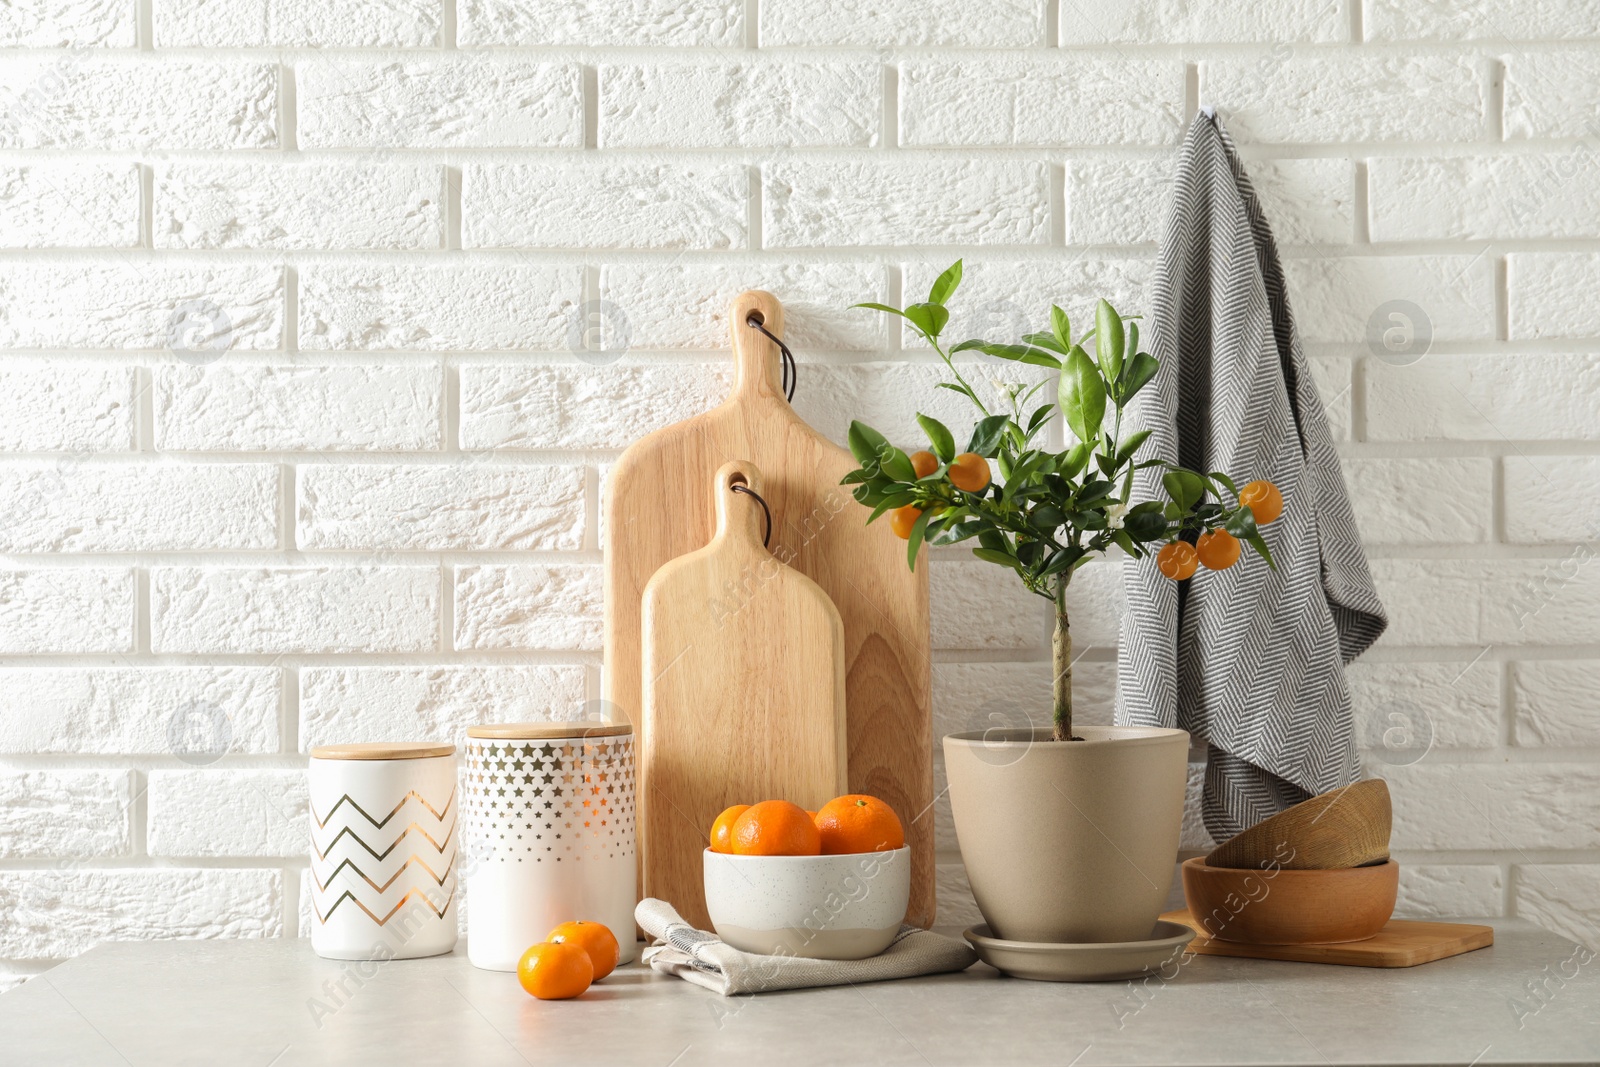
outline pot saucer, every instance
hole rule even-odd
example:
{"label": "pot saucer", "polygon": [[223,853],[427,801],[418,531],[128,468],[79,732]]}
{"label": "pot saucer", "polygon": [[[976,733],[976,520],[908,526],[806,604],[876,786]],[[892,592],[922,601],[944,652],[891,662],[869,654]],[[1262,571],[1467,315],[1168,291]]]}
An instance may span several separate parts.
{"label": "pot saucer", "polygon": [[1066,982],[1092,982],[1135,978],[1157,970],[1170,961],[1175,964],[1185,948],[1197,935],[1187,925],[1158,919],[1148,940],[1112,943],[1047,943],[1004,940],[994,937],[986,924],[969,928],[963,935],[984,962],[1010,976],[1035,980]]}

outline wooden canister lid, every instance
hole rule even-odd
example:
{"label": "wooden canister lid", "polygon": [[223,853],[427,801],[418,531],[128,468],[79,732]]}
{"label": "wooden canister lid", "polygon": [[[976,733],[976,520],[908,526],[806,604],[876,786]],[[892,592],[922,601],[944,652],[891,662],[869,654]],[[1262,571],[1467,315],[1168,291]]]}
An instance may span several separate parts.
{"label": "wooden canister lid", "polygon": [[612,723],[583,720],[563,722],[538,722],[482,725],[469,727],[467,733],[472,738],[519,740],[529,739],[542,740],[580,737],[584,738],[629,735],[634,731],[629,723]]}
{"label": "wooden canister lid", "polygon": [[333,760],[403,760],[453,756],[456,748],[453,744],[391,742],[375,742],[326,745],[313,747],[310,751],[311,758]]}

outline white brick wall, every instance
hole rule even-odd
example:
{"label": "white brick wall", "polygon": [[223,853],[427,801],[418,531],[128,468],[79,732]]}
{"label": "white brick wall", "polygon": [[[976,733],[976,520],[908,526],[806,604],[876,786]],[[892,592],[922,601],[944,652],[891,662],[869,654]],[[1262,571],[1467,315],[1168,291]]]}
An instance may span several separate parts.
{"label": "white brick wall", "polygon": [[[473,721],[575,716],[600,687],[601,480],[637,435],[718,403],[729,386],[727,301],[749,286],[778,293],[801,364],[796,409],[835,439],[859,416],[910,443],[917,409],[967,423],[931,352],[854,301],[912,302],[956,255],[968,264],[949,334],[1016,336],[1053,300],[1081,318],[1098,295],[1140,311],[1182,127],[1199,103],[1217,104],[1239,144],[1286,256],[1289,291],[1394,629],[1350,674],[1363,750],[1395,788],[1403,909],[1414,915],[1521,914],[1600,947],[1600,725],[1600,89],[1600,28],[1592,1],[1138,0],[1096,7],[1031,0],[379,0],[343,7],[303,0],[38,0],[0,8],[0,989],[104,937],[278,936],[298,930],[303,867],[303,757],[311,745],[338,740],[459,737]],[[955,550],[932,564],[935,733],[1043,716],[1049,609]],[[1073,590],[1077,703],[1086,722],[1111,720],[1120,593],[1115,564],[1086,569]],[[946,921],[973,917],[946,803],[936,807]],[[215,716],[227,755],[181,751],[182,725],[195,714]],[[1381,344],[1398,310],[1429,344],[1395,354]],[[1017,380],[1017,368],[975,358],[976,383]],[[1207,844],[1191,809],[1184,847]]]}

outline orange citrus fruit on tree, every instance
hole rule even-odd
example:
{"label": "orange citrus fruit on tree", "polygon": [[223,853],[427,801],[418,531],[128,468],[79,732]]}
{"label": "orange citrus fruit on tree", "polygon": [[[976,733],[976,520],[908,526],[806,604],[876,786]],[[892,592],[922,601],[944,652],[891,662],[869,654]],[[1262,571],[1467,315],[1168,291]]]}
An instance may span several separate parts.
{"label": "orange citrus fruit on tree", "polygon": [[1197,539],[1195,548],[1200,562],[1210,570],[1220,571],[1232,566],[1240,558],[1242,547],[1240,540],[1225,530],[1220,529],[1201,534]]}
{"label": "orange citrus fruit on tree", "polygon": [[991,474],[988,462],[982,456],[972,452],[965,452],[957,456],[950,466],[948,476],[951,482],[956,488],[967,492],[980,493],[990,484]]}
{"label": "orange citrus fruit on tree", "polygon": [[922,514],[921,510],[911,504],[897,509],[890,513],[890,523],[893,533],[902,539],[908,539],[915,524]]}
{"label": "orange citrus fruit on tree", "polygon": [[921,478],[930,474],[939,467],[939,462],[936,456],[930,452],[924,450],[912,453],[909,458],[917,477]]}
{"label": "orange citrus fruit on tree", "polygon": [[594,966],[588,953],[581,945],[570,942],[547,942],[532,945],[520,959],[517,970],[519,983],[530,995],[543,1000],[569,999],[578,996],[588,989],[594,978]]}
{"label": "orange citrus fruit on tree", "polygon": [[816,822],[804,809],[788,801],[768,800],[752,806],[735,820],[732,832],[733,853],[744,855],[818,855],[821,848],[821,835]]}
{"label": "orange citrus fruit on tree", "polygon": [[1181,581],[1189,578],[1196,572],[1199,558],[1194,546],[1182,540],[1178,540],[1165,545],[1157,554],[1156,560],[1158,569],[1170,579]]}
{"label": "orange citrus fruit on tree", "polygon": [[835,798],[819,809],[816,820],[821,836],[821,852],[828,855],[894,850],[904,846],[904,829],[896,813],[882,800],[873,796],[852,794]]}
{"label": "orange citrus fruit on tree", "polygon": [[1273,522],[1281,515],[1283,508],[1283,498],[1281,492],[1271,481],[1257,480],[1249,483],[1240,491],[1238,498],[1240,505],[1249,507],[1258,526]]}
{"label": "orange citrus fruit on tree", "polygon": [[574,943],[588,952],[593,970],[593,981],[600,981],[614,970],[620,958],[620,945],[609,928],[600,923],[580,920],[563,923],[550,932],[546,941],[555,944]]}
{"label": "orange citrus fruit on tree", "polygon": [[742,804],[728,807],[714,821],[710,834],[710,847],[713,852],[724,853],[732,853],[731,831],[734,823],[750,806]]}

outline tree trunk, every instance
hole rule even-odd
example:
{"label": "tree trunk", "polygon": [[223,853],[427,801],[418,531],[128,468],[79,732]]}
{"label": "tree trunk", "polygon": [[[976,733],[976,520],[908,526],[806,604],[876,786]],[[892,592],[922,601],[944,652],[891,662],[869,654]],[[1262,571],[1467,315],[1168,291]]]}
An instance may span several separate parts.
{"label": "tree trunk", "polygon": [[1072,732],[1072,645],[1066,599],[1069,582],[1069,574],[1058,575],[1055,590],[1055,622],[1052,640],[1053,684],[1053,739],[1059,742],[1074,739]]}

